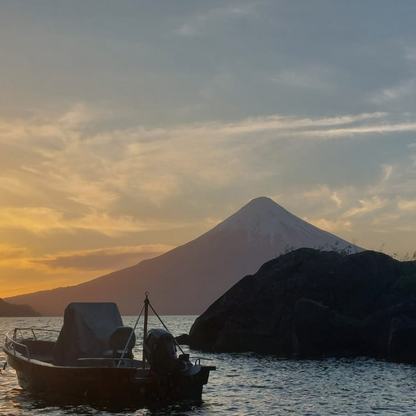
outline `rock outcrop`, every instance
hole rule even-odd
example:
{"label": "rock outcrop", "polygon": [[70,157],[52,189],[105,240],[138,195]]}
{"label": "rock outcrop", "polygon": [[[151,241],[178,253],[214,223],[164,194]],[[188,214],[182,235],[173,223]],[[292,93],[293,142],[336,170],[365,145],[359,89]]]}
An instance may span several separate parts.
{"label": "rock outcrop", "polygon": [[301,358],[316,358],[331,356],[365,355],[405,362],[416,362],[416,261],[401,262],[379,252],[367,251],[349,255],[333,251],[328,252],[305,248],[288,253],[264,264],[255,275],[246,276],[215,302],[195,322],[190,331],[189,343],[191,348],[221,352],[236,352],[249,351]]}

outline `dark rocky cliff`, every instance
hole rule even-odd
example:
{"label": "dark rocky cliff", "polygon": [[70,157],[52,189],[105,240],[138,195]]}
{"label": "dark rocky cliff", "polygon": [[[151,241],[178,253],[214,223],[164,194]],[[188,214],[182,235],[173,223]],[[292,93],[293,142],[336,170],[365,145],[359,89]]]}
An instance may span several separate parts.
{"label": "dark rocky cliff", "polygon": [[268,262],[254,275],[246,276],[215,302],[195,322],[190,331],[189,343],[191,348],[222,352],[236,352],[249,351],[275,354],[280,356],[317,358],[327,356],[367,355],[399,361],[416,362],[416,262],[400,262],[382,253],[367,251],[347,256],[336,252],[327,252],[311,249],[299,249]]}
{"label": "dark rocky cliff", "polygon": [[33,317],[42,316],[38,312],[34,311],[30,306],[26,305],[16,305],[10,304],[0,299],[0,317]]}

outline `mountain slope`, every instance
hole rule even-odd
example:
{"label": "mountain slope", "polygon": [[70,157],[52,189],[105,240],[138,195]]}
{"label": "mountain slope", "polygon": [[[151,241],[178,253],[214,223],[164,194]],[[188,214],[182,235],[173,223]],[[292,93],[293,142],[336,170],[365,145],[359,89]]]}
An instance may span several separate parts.
{"label": "mountain slope", "polygon": [[8,303],[4,301],[0,297],[0,317],[37,317],[41,315],[33,310],[30,306],[26,305],[17,305]]}
{"label": "mountain slope", "polygon": [[[159,314],[200,314],[214,301],[245,275],[254,273],[265,262],[284,252],[288,246],[293,248],[306,247],[316,248],[337,246],[340,250],[351,244],[302,220],[287,211],[269,198],[262,197],[254,199],[237,212],[205,234],[190,242],[158,257],[144,261],[136,265],[76,286],[61,288],[8,298],[8,302],[29,304],[45,316],[62,315],[65,306],[72,301],[116,301],[123,315],[136,315],[139,311],[146,291],[150,292],[150,300]],[[353,252],[363,250],[358,248],[353,248]]]}

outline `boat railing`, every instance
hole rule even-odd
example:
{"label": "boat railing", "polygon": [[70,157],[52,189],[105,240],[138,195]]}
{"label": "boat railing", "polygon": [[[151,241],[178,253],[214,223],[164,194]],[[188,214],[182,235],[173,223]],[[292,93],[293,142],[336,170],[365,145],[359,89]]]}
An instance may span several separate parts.
{"label": "boat railing", "polygon": [[[41,328],[33,328],[29,327],[27,328],[16,328],[6,333],[4,346],[12,355],[20,354],[27,358],[29,361],[36,358],[36,354],[31,356],[30,349],[30,343],[34,341],[55,341],[60,331],[51,329]],[[119,363],[119,367],[123,366],[126,367],[134,367],[134,360],[127,357],[84,357],[77,360],[80,362],[101,362],[106,361]],[[46,336],[41,333],[53,334],[57,336],[52,340],[53,337],[49,335]]]}
{"label": "boat railing", "polygon": [[[6,334],[5,346],[9,351],[14,353],[15,356],[17,352],[18,353],[19,353],[26,356],[30,362],[30,358],[29,349],[26,345],[19,342],[14,339],[13,338],[15,333],[13,330],[13,337],[10,334],[11,331]],[[23,351],[27,352],[25,353],[27,354],[23,354]]]}
{"label": "boat railing", "polygon": [[194,365],[197,366],[197,365],[201,365],[201,360],[212,361],[213,361],[213,359],[205,357],[191,357],[194,361],[195,359]]}
{"label": "boat railing", "polygon": [[[37,333],[42,332],[52,333],[59,334],[59,331],[50,329],[44,329],[24,328],[16,328],[6,333],[5,346],[9,351],[13,351],[14,354],[19,353],[25,356],[30,361],[30,356],[29,347],[22,342],[31,340],[37,341],[38,337]],[[24,337],[24,330],[30,333],[29,337]]]}

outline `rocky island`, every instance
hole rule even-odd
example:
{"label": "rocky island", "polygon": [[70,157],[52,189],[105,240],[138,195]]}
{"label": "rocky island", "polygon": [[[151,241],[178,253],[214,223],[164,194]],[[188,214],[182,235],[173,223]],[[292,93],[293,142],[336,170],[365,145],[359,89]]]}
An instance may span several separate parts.
{"label": "rocky island", "polygon": [[0,298],[0,317],[35,317],[42,316],[38,312],[34,311],[30,306],[26,305],[14,305],[6,302]]}
{"label": "rocky island", "polygon": [[416,362],[416,261],[398,261],[380,252],[368,251],[347,255],[343,252],[326,251],[304,248],[283,255],[264,264],[256,274],[244,277],[205,311],[195,322],[190,331],[188,342],[191,348],[219,352],[238,352],[249,351],[287,357],[310,358],[337,357],[363,355],[403,362]]}

